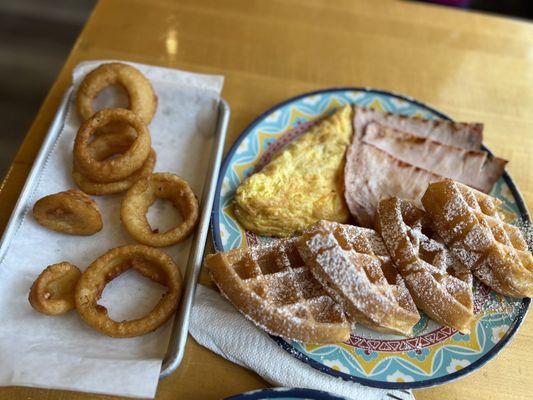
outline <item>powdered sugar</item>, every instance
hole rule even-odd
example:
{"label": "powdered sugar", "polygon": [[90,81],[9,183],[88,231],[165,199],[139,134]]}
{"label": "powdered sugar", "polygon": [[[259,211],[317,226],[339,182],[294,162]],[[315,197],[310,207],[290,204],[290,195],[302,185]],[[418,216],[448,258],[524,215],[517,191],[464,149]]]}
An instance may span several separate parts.
{"label": "powdered sugar", "polygon": [[[430,186],[431,194],[444,203],[444,208],[430,207],[430,213],[437,231],[447,242],[456,257],[474,272],[477,277],[483,282],[499,292],[514,297],[529,296],[533,295],[533,258],[525,249],[525,240],[521,232],[505,222],[498,213],[498,207],[502,205],[500,201],[459,183],[448,180]],[[450,237],[447,232],[447,228],[462,231],[459,235]],[[464,228],[457,228],[460,224],[464,224]]]}
{"label": "powdered sugar", "polygon": [[530,251],[533,249],[533,225],[531,222],[524,219],[519,219],[515,224],[516,226],[520,231]]}
{"label": "powdered sugar", "polygon": [[471,287],[471,275],[467,269],[457,270],[458,262],[444,245],[428,237],[422,230],[423,224],[419,222],[423,217],[423,212],[407,201],[396,198],[381,201],[379,206],[378,217],[385,243],[391,252],[394,261],[398,266],[417,305],[429,315],[439,322],[466,332],[473,315],[473,301]]}
{"label": "powdered sugar", "polygon": [[301,254],[313,274],[331,296],[341,304],[352,320],[372,326],[376,325],[389,331],[408,333],[419,318],[417,311],[404,286],[399,286],[395,283],[404,284],[400,277],[395,278],[389,283],[382,269],[386,264],[390,264],[389,257],[374,255],[373,248],[383,254],[385,246],[375,231],[352,226],[329,223],[319,223],[304,234],[298,245]]}
{"label": "powdered sugar", "polygon": [[[430,237],[422,227],[426,227],[423,212],[410,204],[400,207],[400,200],[393,212],[379,212],[381,235],[370,229],[323,221],[316,224],[298,238],[285,239],[234,251],[231,266],[241,281],[242,289],[254,302],[256,309],[234,302],[242,312],[269,332],[292,339],[305,340],[301,335],[304,330],[309,337],[314,337],[327,326],[347,326],[342,312],[347,313],[352,321],[360,322],[372,328],[408,333],[419,317],[410,293],[414,294],[418,305],[439,322],[467,331],[473,313],[472,282],[472,270],[480,280],[502,293],[507,289],[495,276],[492,267],[500,264],[498,258],[513,243],[520,248],[522,236],[514,227],[505,223],[494,210],[489,197],[482,194],[482,206],[473,207],[472,202],[478,198],[478,192],[469,193],[465,200],[465,189],[443,193],[448,196],[437,214],[432,213],[433,227],[450,247]],[[513,260],[525,260],[525,266],[531,256],[526,252],[513,250]],[[482,306],[495,312],[506,305],[495,300]],[[521,228],[530,244],[533,237],[531,225],[522,223]],[[505,244],[495,243],[499,250],[491,253],[490,259],[485,255],[497,239]],[[391,261],[388,250],[405,279],[400,275]],[[480,210],[486,210],[490,215],[483,214]]]}
{"label": "powdered sugar", "polygon": [[[304,341],[322,341],[329,336],[332,341],[343,340],[349,334],[349,329],[340,307],[331,299],[305,266],[296,249],[296,239],[276,240],[265,245],[253,246],[247,249],[236,249],[227,253],[211,256],[206,260],[213,278],[223,293],[245,316],[270,333],[292,339]],[[232,277],[228,282],[228,277]]]}

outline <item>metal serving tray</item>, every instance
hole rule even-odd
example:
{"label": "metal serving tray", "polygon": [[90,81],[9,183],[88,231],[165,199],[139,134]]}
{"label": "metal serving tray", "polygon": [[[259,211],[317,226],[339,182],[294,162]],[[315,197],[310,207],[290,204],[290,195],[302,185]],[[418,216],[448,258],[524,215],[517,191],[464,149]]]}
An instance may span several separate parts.
{"label": "metal serving tray", "polygon": [[[160,379],[167,377],[174,372],[182,360],[187,339],[191,308],[193,303],[197,281],[201,267],[206,242],[217,181],[222,158],[227,128],[230,115],[230,108],[226,101],[220,97],[218,109],[218,115],[212,150],[200,205],[200,218],[193,239],[186,267],[182,297],[174,319],[171,335],[167,352],[162,364]],[[11,241],[29,206],[28,201],[38,181],[38,177],[65,123],[70,99],[73,94],[72,86],[65,94],[38,153],[24,186],[0,241],[0,263],[4,258]]]}
{"label": "metal serving tray", "polygon": [[190,251],[184,279],[184,291],[174,321],[166,356],[163,361],[160,377],[161,380],[173,373],[179,365],[183,357],[188,334],[190,314],[193,303],[198,278],[201,268],[210,222],[211,215],[223,153],[230,112],[229,106],[225,100],[220,97],[214,144],[209,163],[208,171],[202,194],[200,206],[201,214]]}

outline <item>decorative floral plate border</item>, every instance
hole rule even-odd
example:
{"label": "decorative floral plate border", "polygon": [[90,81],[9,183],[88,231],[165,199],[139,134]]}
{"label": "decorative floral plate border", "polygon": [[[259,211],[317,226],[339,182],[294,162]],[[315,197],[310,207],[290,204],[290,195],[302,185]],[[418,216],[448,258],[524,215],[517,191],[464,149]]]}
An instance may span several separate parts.
{"label": "decorative floral plate border", "polygon": [[[450,328],[438,325],[424,316],[415,328],[415,337],[409,338],[379,334],[357,325],[348,342],[325,345],[313,345],[272,337],[279,345],[299,359],[328,374],[371,386],[388,389],[408,389],[438,385],[463,376],[479,368],[498,353],[509,341],[523,321],[529,307],[530,299],[512,299],[501,296],[480,284],[476,284],[474,292],[477,323],[471,335],[463,335]],[[362,88],[333,88],[305,94],[288,100],[270,109],[256,119],[237,139],[224,160],[218,182],[212,217],[212,231],[216,249],[222,251],[270,240],[243,230],[233,216],[232,207],[234,192],[244,178],[262,167],[279,148],[303,132],[319,118],[348,103],[377,108],[401,114],[450,120],[447,116],[434,109],[408,97],[382,91]],[[529,215],[524,203],[511,177],[506,173],[495,185],[492,194],[502,200],[506,209],[515,214],[523,221],[529,221]]]}

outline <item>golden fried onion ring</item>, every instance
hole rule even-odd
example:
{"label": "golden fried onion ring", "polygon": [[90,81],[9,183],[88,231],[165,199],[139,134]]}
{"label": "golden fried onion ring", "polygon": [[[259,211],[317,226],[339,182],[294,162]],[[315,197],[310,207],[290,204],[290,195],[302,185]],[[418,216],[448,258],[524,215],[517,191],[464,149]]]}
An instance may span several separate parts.
{"label": "golden fried onion ring", "polygon": [[[188,183],[177,175],[169,173],[155,173],[149,178],[140,180],[129,189],[122,202],[121,211],[121,221],[131,236],[141,243],[156,247],[168,246],[182,241],[190,235],[197,223],[199,204]],[[159,198],[171,201],[178,210],[183,218],[182,222],[172,229],[165,232],[154,232],[151,227],[146,217],[147,209]]]}
{"label": "golden fried onion ring", "polygon": [[101,65],[86,75],[81,83],[77,93],[77,108],[84,121],[88,119],[94,115],[93,102],[97,95],[106,87],[112,85],[120,85],[126,90],[129,100],[129,109],[140,117],[148,125],[152,119],[157,107],[157,97],[148,79],[139,71],[135,68],[129,65],[121,63],[109,63]]}
{"label": "golden fried onion ring", "polygon": [[[132,112],[125,109],[105,109],[100,111],[82,124],[77,134],[74,145],[74,162],[80,173],[89,179],[98,182],[111,182],[121,180],[126,178],[142,167],[148,157],[151,150],[151,140],[149,131],[142,119]],[[112,122],[124,122],[134,128],[137,133],[137,135],[128,149],[116,157],[103,160],[99,160],[93,157],[89,148],[90,140],[94,132],[98,129],[107,125]]]}
{"label": "golden fried onion ring", "polygon": [[31,287],[28,299],[32,307],[39,312],[50,316],[61,315],[75,308],[74,295],[75,286],[81,275],[80,270],[74,265],[68,262],[63,262],[51,265],[42,271]]}
{"label": "golden fried onion ring", "polygon": [[[76,286],[75,293],[75,301],[77,310],[84,321],[96,330],[112,337],[130,337],[139,336],[155,330],[168,320],[173,314],[177,307],[180,297],[182,280],[180,271],[169,255],[157,249],[141,245],[129,245],[111,249],[92,263],[83,273]],[[135,268],[149,278],[158,277],[159,282],[167,286],[168,290],[152,311],[143,317],[133,320],[118,322],[113,320],[108,316],[107,309],[97,303],[107,283],[130,268]],[[135,267],[138,263],[140,268]]]}
{"label": "golden fried onion ring", "polygon": [[80,190],[74,189],[69,190],[46,196],[37,201],[33,208],[33,213],[34,217],[38,223],[50,229],[60,232],[75,235],[91,235],[101,230],[103,226],[101,214],[96,202]]}
{"label": "golden fried onion ring", "polygon": [[[83,192],[93,195],[104,195],[120,193],[130,188],[136,182],[140,179],[150,176],[154,168],[156,161],[156,152],[151,148],[150,154],[140,169],[124,179],[114,182],[102,183],[93,181],[87,178],[80,173],[75,163],[73,167],[72,176],[74,181]],[[116,133],[108,133],[97,136],[88,146],[91,157],[100,160],[104,160],[122,153],[128,149],[134,139],[127,131],[121,131]]]}

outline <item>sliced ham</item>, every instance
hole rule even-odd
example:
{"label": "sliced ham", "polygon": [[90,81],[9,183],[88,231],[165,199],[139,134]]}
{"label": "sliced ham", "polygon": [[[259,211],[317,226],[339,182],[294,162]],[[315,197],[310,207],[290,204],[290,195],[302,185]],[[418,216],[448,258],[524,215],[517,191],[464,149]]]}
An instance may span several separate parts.
{"label": "sliced ham", "polygon": [[[430,138],[441,143],[463,148],[469,150],[480,150],[482,141],[482,137],[483,125],[479,123],[469,123],[455,122],[443,120],[432,120],[410,117],[357,106],[355,106],[355,126],[363,127],[373,121],[392,128],[411,133],[416,136]],[[355,133],[358,134],[357,127]]]}
{"label": "sliced ham", "polygon": [[365,127],[362,138],[363,142],[378,148],[399,160],[455,180],[487,193],[491,190],[494,184],[502,175],[507,161],[499,158],[490,156],[486,151],[467,150],[463,148],[444,144],[429,138],[424,138],[370,121]]}
{"label": "sliced ham", "polygon": [[369,227],[373,226],[377,205],[382,198],[393,196],[412,200],[421,207],[420,200],[429,183],[442,180],[446,177],[462,177],[461,181],[488,192],[503,171],[505,160],[489,158],[480,151],[482,138],[482,124],[458,123],[439,120],[435,121],[402,116],[354,106],[354,133],[352,141],[347,151],[344,177],[346,202],[353,216],[360,225]]}
{"label": "sliced ham", "polygon": [[419,207],[423,207],[419,201],[426,190],[429,183],[441,180],[445,177],[401,161],[372,145],[361,142],[357,146],[351,145],[347,152],[345,170],[345,198],[350,211],[359,225],[366,227],[374,227],[374,218],[378,203],[383,198],[394,196],[406,199],[413,199]]}

